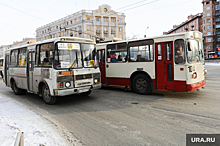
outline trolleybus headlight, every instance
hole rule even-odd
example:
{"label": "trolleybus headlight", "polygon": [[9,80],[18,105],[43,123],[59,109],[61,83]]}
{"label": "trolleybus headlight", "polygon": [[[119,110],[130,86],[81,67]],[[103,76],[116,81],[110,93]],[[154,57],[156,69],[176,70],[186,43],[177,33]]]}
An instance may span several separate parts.
{"label": "trolleybus headlight", "polygon": [[195,71],[192,75],[192,78],[195,79],[197,78],[197,73]]}
{"label": "trolleybus headlight", "polygon": [[70,82],[66,82],[65,85],[66,87],[70,87],[71,85],[71,83]]}
{"label": "trolleybus headlight", "polygon": [[94,79],[94,83],[97,83],[98,81],[98,79]]}

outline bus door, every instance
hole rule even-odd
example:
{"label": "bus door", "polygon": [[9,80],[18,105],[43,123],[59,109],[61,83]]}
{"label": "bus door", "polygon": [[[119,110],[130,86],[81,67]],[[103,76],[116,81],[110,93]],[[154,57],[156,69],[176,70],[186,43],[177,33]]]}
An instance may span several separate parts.
{"label": "bus door", "polygon": [[33,91],[34,90],[33,87],[33,78],[34,66],[34,62],[35,52],[29,52],[28,55],[28,60],[27,71],[28,73],[27,74],[28,88],[29,91]]}
{"label": "bus door", "polygon": [[102,84],[105,84],[106,82],[106,76],[105,61],[105,49],[101,49],[103,50],[98,50],[98,54],[99,66],[101,74],[101,78]]}
{"label": "bus door", "polygon": [[5,64],[4,69],[4,77],[6,86],[10,85],[8,84],[9,78],[9,55],[6,55],[5,60],[4,66]]}
{"label": "bus door", "polygon": [[156,79],[157,89],[161,89],[172,90],[174,89],[174,70],[173,63],[174,65],[173,58],[173,42],[167,42],[163,43],[156,43]]}

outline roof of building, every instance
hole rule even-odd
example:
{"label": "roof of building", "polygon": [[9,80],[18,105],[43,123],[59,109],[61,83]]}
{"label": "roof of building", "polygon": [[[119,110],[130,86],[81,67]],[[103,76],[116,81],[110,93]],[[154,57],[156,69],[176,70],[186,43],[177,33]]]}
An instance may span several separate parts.
{"label": "roof of building", "polygon": [[179,25],[175,28],[170,30],[171,31],[169,31],[164,34],[169,34],[175,31],[183,26],[191,21],[192,21],[197,18],[199,17],[203,17],[201,16],[204,14],[200,13],[196,15],[192,18],[188,20],[187,20]]}

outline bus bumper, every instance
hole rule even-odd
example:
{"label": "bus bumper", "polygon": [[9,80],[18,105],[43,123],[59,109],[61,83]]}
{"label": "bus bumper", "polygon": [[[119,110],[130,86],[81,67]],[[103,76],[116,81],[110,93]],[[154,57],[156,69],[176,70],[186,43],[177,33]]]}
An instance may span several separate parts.
{"label": "bus bumper", "polygon": [[206,83],[206,79],[202,80],[204,81],[198,83],[187,85],[187,91],[194,91],[201,88],[202,87],[204,87]]}
{"label": "bus bumper", "polygon": [[60,90],[56,89],[54,89],[54,96],[64,96],[68,95],[77,94],[89,91],[90,90],[97,89],[101,88],[101,83],[99,84],[97,84],[89,86],[81,87],[77,88],[65,89]]}

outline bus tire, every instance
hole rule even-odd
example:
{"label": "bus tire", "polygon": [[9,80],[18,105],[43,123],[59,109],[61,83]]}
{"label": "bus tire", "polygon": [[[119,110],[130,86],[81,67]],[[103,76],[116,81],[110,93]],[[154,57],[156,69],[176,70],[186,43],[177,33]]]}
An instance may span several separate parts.
{"label": "bus tire", "polygon": [[0,73],[0,74],[3,79],[3,74],[1,70]]}
{"label": "bus tire", "polygon": [[81,93],[78,93],[83,96],[87,96],[90,95],[91,91],[90,89],[89,91]]}
{"label": "bus tire", "polygon": [[22,92],[22,94],[27,94],[27,90],[23,89]]}
{"label": "bus tire", "polygon": [[19,95],[23,94],[22,93],[22,89],[18,88],[14,80],[13,82],[13,88],[14,94]]}
{"label": "bus tire", "polygon": [[150,94],[152,90],[151,89],[151,83],[149,77],[145,76],[147,75],[141,74],[137,74],[132,80],[132,88],[136,93],[141,94]]}
{"label": "bus tire", "polygon": [[51,96],[48,88],[45,84],[42,88],[42,95],[43,99],[47,105],[48,104],[51,105],[55,103],[57,99],[57,97],[55,96]]}

